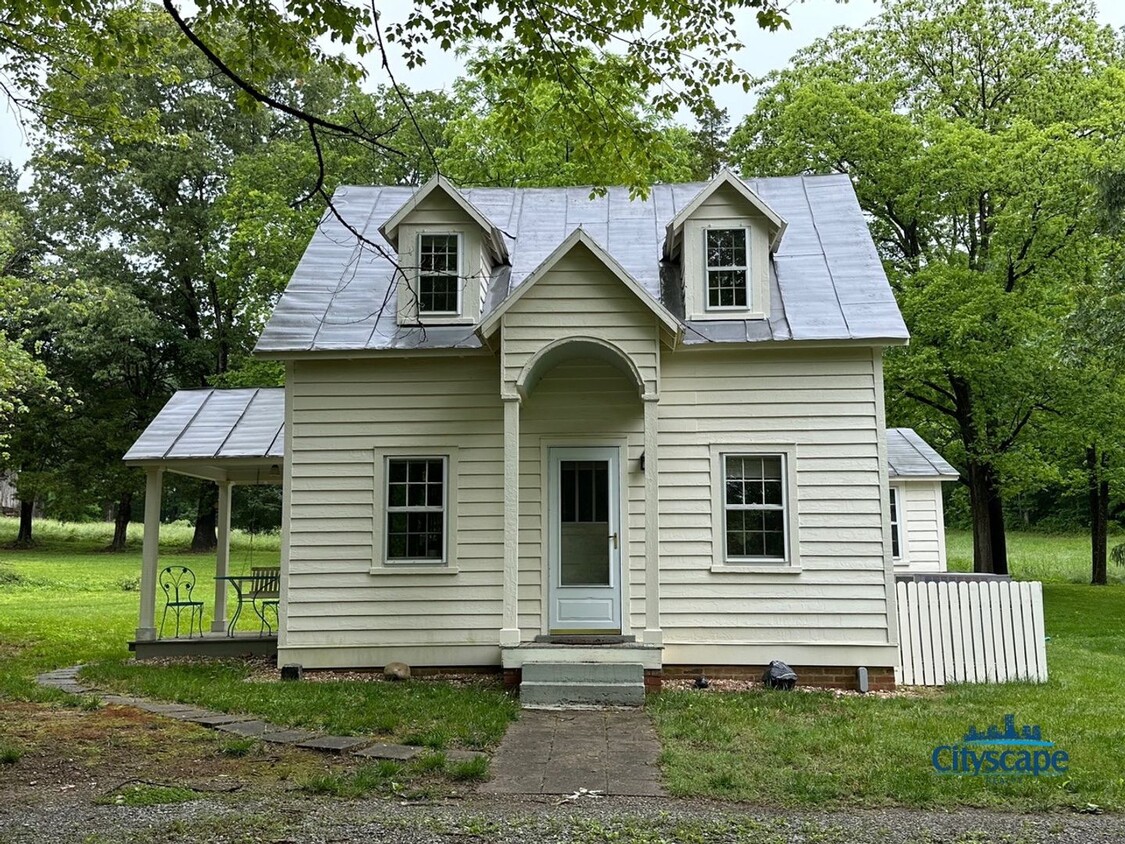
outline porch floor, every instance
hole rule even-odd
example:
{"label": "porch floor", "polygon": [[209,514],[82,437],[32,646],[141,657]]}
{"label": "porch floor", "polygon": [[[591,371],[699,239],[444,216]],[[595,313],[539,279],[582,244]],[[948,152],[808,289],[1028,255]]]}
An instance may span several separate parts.
{"label": "porch floor", "polygon": [[219,658],[255,656],[268,657],[276,656],[278,643],[277,635],[260,635],[254,632],[237,632],[232,636],[222,633],[205,632],[202,637],[171,637],[148,641],[130,641],[127,648],[134,653],[137,660],[183,656],[202,656]]}

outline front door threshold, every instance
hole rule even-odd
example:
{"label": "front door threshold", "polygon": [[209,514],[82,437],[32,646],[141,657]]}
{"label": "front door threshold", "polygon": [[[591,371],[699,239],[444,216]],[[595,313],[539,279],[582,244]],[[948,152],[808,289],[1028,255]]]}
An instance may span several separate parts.
{"label": "front door threshold", "polygon": [[636,642],[636,637],[632,635],[606,634],[553,634],[549,635],[537,635],[533,642],[541,644],[550,644],[584,646],[599,646],[625,644],[631,644]]}

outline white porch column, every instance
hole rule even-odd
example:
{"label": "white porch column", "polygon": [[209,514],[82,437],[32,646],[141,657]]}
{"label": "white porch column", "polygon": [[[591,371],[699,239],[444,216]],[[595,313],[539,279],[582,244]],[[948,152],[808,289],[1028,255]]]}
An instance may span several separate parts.
{"label": "white porch column", "polygon": [[157,637],[155,622],[157,575],[159,554],[159,540],[163,469],[159,467],[146,468],[146,484],[140,598],[139,625],[136,631],[136,641],[154,641]]}
{"label": "white porch column", "polygon": [[657,441],[659,408],[658,396],[646,394],[643,398],[644,412],[644,460],[645,506],[645,627],[642,642],[647,645],[662,645],[662,631],[660,625],[660,604],[659,559],[660,549],[658,487],[658,450]]}
{"label": "white porch column", "polygon": [[513,646],[521,643],[518,616],[519,515],[519,442],[520,401],[518,397],[504,397],[504,564],[503,587],[503,625],[500,631],[499,642],[501,646]]}
{"label": "white porch column", "polygon": [[216,633],[223,633],[226,629],[227,581],[222,579],[227,576],[229,567],[232,485],[231,481],[219,481],[218,487],[217,538],[214,607],[214,615],[211,630]]}

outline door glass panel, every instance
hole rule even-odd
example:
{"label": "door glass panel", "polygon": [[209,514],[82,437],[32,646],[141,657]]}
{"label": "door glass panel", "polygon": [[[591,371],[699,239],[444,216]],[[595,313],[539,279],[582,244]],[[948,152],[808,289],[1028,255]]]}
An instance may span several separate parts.
{"label": "door glass panel", "polygon": [[562,460],[560,464],[560,586],[610,586],[609,466],[606,460],[580,461]]}

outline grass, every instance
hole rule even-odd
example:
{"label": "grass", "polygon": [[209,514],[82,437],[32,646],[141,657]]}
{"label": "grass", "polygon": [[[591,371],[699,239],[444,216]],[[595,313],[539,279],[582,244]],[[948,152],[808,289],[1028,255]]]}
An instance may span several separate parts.
{"label": "grass", "polygon": [[101,804],[134,807],[144,807],[185,802],[197,799],[199,795],[193,790],[177,786],[160,785],[145,783],[137,783],[117,789],[111,794],[96,801]]}
{"label": "grass", "polygon": [[[1089,584],[1091,572],[1091,555],[1090,536],[1081,534],[1056,535],[1028,533],[1009,533],[1009,564],[1012,575],[1019,580],[1038,580],[1048,583],[1070,583]],[[949,569],[953,571],[973,571],[972,534],[968,531],[947,531],[947,557]],[[1125,584],[1125,567],[1115,565],[1110,561],[1108,575],[1111,584]],[[1125,537],[1110,536],[1110,547],[1125,541]]]}
{"label": "grass", "polygon": [[[1085,538],[1011,534],[1011,569],[1018,579],[1042,579],[1051,681],[1045,684],[954,685],[909,698],[837,697],[830,693],[785,693],[758,691],[737,694],[666,692],[649,706],[665,746],[662,761],[669,791],[680,796],[703,796],[797,806],[907,805],[929,807],[978,806],[1037,810],[1096,805],[1106,809],[1125,810],[1125,588],[1117,571],[1114,586],[1088,587],[1089,543]],[[1021,723],[1040,724],[1046,737],[1071,755],[1068,775],[1053,777],[987,778],[938,776],[929,761],[935,746],[957,741],[971,724],[982,726],[998,722],[1009,712]],[[953,533],[947,538],[951,568],[963,568],[971,555],[971,540],[965,534]]]}
{"label": "grass", "polygon": [[[339,734],[368,734],[443,750],[448,747],[488,748],[499,742],[518,707],[499,688],[461,687],[441,682],[245,682],[252,668],[244,662],[226,661],[158,666],[133,663],[125,647],[136,627],[138,595],[132,585],[140,569],[139,526],[131,527],[129,551],[121,554],[104,553],[113,527],[103,524],[74,525],[40,520],[36,525],[37,545],[29,550],[10,549],[18,527],[14,519],[0,519],[0,699],[61,701],[80,706],[95,706],[96,702],[35,686],[35,674],[80,662],[88,665],[84,676],[112,689],[231,712],[254,714],[280,724]],[[187,524],[162,526],[162,559],[186,560],[202,582],[214,565],[211,555],[188,555],[192,529]],[[278,563],[278,537],[253,537],[235,532],[232,538],[232,571],[247,571],[252,557],[254,564]]]}
{"label": "grass", "polygon": [[[128,551],[117,554],[105,553],[112,534],[111,524],[70,524],[38,519],[35,524],[36,545],[29,549],[10,548],[18,529],[17,519],[0,518],[0,698],[23,700],[66,700],[64,693],[40,689],[34,683],[34,675],[59,667],[108,660],[123,660],[128,657],[127,642],[132,639],[137,625],[141,525],[130,525]],[[192,528],[186,524],[162,525],[161,550],[163,561],[185,562],[205,584],[215,564],[212,555],[188,555]],[[278,564],[280,540],[275,536],[249,536],[237,531],[233,532],[231,572],[248,571],[251,558],[255,564]]]}
{"label": "grass", "polygon": [[[1125,606],[1121,570],[1111,571],[1115,584],[1105,588],[1087,587],[1089,545],[1085,538],[1015,534],[1010,537],[1012,571],[1019,578],[1044,580],[1051,681],[1045,685],[963,686],[900,698],[839,698],[829,693],[763,693],[666,692],[649,705],[665,746],[662,761],[668,787],[675,795],[714,797],[793,806],[902,805],[931,807],[986,806],[1033,810],[1094,804],[1113,810],[1125,809]],[[231,662],[153,667],[128,663],[125,645],[136,625],[139,533],[125,554],[105,554],[110,526],[37,524],[41,544],[30,550],[7,550],[16,528],[13,520],[0,519],[0,698],[82,705],[83,699],[34,686],[34,674],[78,662],[91,663],[90,675],[115,688],[232,711],[250,712],[280,723],[340,733],[365,733],[422,744],[436,750],[404,765],[380,764],[304,778],[304,790],[339,795],[416,793],[436,782],[469,781],[487,776],[486,762],[448,763],[441,750],[450,747],[492,747],[515,714],[515,705],[499,691],[429,682],[379,683],[247,682],[249,667]],[[970,724],[989,725],[1011,711],[1021,723],[1035,723],[1072,758],[1068,776],[1000,780],[935,776],[929,761],[934,745],[956,741]],[[182,555],[191,535],[188,526],[172,526],[162,532],[164,555]],[[972,550],[966,534],[953,532],[948,541],[951,568],[964,568]],[[276,538],[254,538],[254,562],[277,562]],[[234,570],[248,566],[249,538],[236,533],[233,544]],[[254,752],[255,743],[230,738],[218,752],[232,758]],[[18,764],[20,748],[0,746],[0,763]],[[208,572],[212,558],[183,556],[199,572]]]}
{"label": "grass", "polygon": [[252,667],[240,661],[218,661],[156,666],[108,660],[89,667],[82,675],[105,687],[164,700],[194,704],[226,712],[251,713],[273,722],[338,735],[377,735],[391,741],[443,749],[449,747],[490,748],[498,743],[516,712],[516,704],[498,688],[463,687],[444,682],[422,680],[393,683],[353,681],[284,683],[278,682],[246,682]]}

